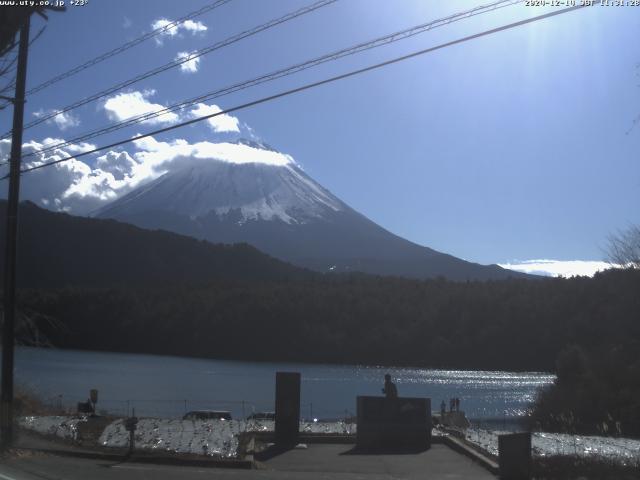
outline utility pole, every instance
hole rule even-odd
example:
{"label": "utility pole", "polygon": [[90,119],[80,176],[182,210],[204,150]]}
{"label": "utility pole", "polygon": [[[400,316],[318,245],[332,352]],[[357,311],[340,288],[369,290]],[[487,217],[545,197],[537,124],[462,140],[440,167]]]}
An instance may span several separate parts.
{"label": "utility pole", "polygon": [[0,449],[5,450],[11,447],[13,440],[13,400],[14,368],[15,292],[18,212],[23,124],[27,64],[30,22],[30,15],[26,15],[20,32],[17,71],[13,115],[13,127],[10,160],[9,189],[8,193],[5,255],[4,288],[3,296],[4,308],[4,314],[2,342],[2,361],[0,407]]}

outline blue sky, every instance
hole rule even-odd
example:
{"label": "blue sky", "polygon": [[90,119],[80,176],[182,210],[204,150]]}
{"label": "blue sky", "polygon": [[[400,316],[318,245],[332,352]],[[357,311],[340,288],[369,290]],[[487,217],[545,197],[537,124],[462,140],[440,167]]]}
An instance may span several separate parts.
{"label": "blue sky", "polygon": [[[310,175],[351,206],[394,233],[418,243],[479,263],[517,264],[534,259],[602,261],[608,235],[640,220],[640,128],[630,129],[640,112],[640,41],[640,7],[605,7],[595,6],[475,40],[350,79],[235,113],[242,131],[250,127],[256,136],[284,153],[291,155]],[[117,107],[124,110],[145,104],[166,105],[388,33],[475,7],[482,1],[341,0],[336,3],[205,56],[190,69],[175,68],[125,89]],[[313,2],[295,0],[235,0],[194,19],[194,24],[158,41],[152,39],[27,99],[26,120],[56,109],[188,53]],[[207,4],[204,0],[139,2],[90,0],[85,7],[69,6],[66,14],[51,14],[45,31],[30,50],[28,88],[152,29],[153,22],[176,19]],[[223,109],[306,83],[551,10],[520,5],[473,17],[390,45],[214,100]],[[122,113],[102,100],[74,110],[71,115],[25,131],[25,142],[42,145],[47,137],[68,139],[93,128],[105,125]],[[49,168],[25,181],[24,198],[35,200],[98,164],[97,154],[66,172],[67,178]],[[204,142],[222,138],[224,129],[203,123],[156,137],[163,141]],[[90,141],[96,146],[169,124],[141,125]],[[2,131],[10,129],[10,108],[0,112]],[[46,22],[34,17],[33,34]],[[136,146],[119,149],[133,155]],[[546,270],[539,262],[529,270]]]}

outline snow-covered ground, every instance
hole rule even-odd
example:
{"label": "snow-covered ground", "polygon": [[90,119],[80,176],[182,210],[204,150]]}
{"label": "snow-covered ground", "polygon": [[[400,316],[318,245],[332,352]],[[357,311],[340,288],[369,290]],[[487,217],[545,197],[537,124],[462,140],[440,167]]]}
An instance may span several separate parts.
{"label": "snow-covered ground", "polygon": [[[575,455],[583,457],[597,457],[619,461],[624,464],[633,463],[640,463],[640,440],[609,437],[573,435],[538,432],[533,432],[532,437],[532,446],[533,454],[538,456],[563,455]],[[477,445],[494,455],[498,455],[498,436],[509,432],[494,431],[478,429],[466,429],[465,437],[468,441]]]}
{"label": "snow-covered ground", "polygon": [[[213,456],[232,457],[236,455],[238,444],[238,434],[248,431],[255,432],[274,430],[274,421],[262,420],[252,420],[248,421],[236,420],[181,420],[145,418],[139,420],[137,427],[135,440],[137,448],[148,450],[161,450],[179,453],[199,454]],[[118,420],[109,425],[102,434],[99,441],[102,446],[109,447],[128,447],[129,435],[125,428],[123,420]],[[355,424],[347,424],[343,422],[327,423],[318,422],[308,423],[303,422],[299,431],[307,433],[328,433],[341,434],[355,432]]]}
{"label": "snow-covered ground", "polygon": [[[267,420],[230,420],[192,420],[141,418],[138,423],[135,437],[137,449],[196,454],[228,458],[236,456],[238,447],[238,434],[246,432],[274,431],[274,422]],[[598,457],[615,460],[624,463],[640,463],[640,440],[620,438],[543,433],[533,433],[532,442],[533,454],[538,456],[561,455],[573,455]],[[86,417],[54,416],[22,417],[19,422],[23,428],[69,440],[76,440],[78,424],[87,421]],[[100,436],[99,443],[103,447],[124,448],[128,447],[129,435],[124,426],[124,420],[120,419],[109,424]],[[472,428],[465,431],[466,440],[494,455],[498,455],[498,436],[506,432]],[[356,424],[341,422],[301,422],[300,431],[305,433],[356,434]]]}
{"label": "snow-covered ground", "polygon": [[[238,444],[237,435],[243,431],[243,422],[219,420],[188,420],[141,418],[138,423],[135,435],[135,444],[137,449],[205,455],[209,456],[232,457],[236,455]],[[100,446],[126,448],[129,444],[129,432],[125,429],[124,420],[117,420],[106,427],[99,440]]]}
{"label": "snow-covered ground", "polygon": [[[228,458],[236,455],[238,447],[238,434],[248,431],[255,432],[274,430],[274,421],[264,420],[252,420],[248,421],[236,420],[190,420],[147,418],[139,418],[135,435],[136,449],[195,454]],[[42,416],[38,417],[21,417],[20,422],[21,427],[46,435],[54,436],[67,440],[77,440],[77,424],[88,421],[86,417],[55,416]],[[124,420],[120,419],[108,425],[99,437],[99,445],[110,448],[127,448],[129,444],[129,432],[125,429]],[[300,431],[306,433],[350,434],[355,432],[356,425],[343,422],[301,422]]]}
{"label": "snow-covered ground", "polygon": [[342,420],[337,422],[301,422],[300,427],[300,432],[305,433],[315,433],[338,434],[356,434],[357,430],[357,426],[356,423],[346,423]]}
{"label": "snow-covered ground", "polygon": [[24,428],[34,431],[41,434],[53,436],[67,440],[76,440],[78,432],[78,424],[87,421],[87,417],[81,416],[76,416],[72,417],[68,416],[29,416],[19,418],[19,425]]}

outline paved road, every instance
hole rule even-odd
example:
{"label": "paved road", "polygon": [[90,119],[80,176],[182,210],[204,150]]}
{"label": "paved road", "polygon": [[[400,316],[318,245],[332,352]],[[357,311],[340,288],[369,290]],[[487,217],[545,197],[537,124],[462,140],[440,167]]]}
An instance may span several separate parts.
{"label": "paved road", "polygon": [[177,479],[194,480],[212,477],[222,480],[252,480],[291,479],[314,480],[326,479],[349,480],[398,480],[402,479],[411,480],[425,479],[436,480],[473,480],[495,479],[493,475],[477,464],[443,445],[434,445],[431,450],[418,454],[394,455],[355,455],[345,454],[351,447],[343,445],[311,445],[305,450],[293,450],[274,457],[260,464],[259,470],[243,470],[171,466],[81,459],[40,454],[30,454],[16,458],[0,460],[0,480],[106,480],[119,479],[162,480]]}

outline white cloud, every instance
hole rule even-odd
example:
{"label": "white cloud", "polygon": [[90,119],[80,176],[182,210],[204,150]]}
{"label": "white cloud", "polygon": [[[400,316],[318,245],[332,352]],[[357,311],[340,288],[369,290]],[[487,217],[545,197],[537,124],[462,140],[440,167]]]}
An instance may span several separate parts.
{"label": "white cloud", "polygon": [[152,136],[148,136],[133,142],[136,147],[141,150],[148,151],[152,151],[150,152],[161,150],[162,146],[167,144],[163,142],[159,142]]}
{"label": "white cloud", "polygon": [[[136,91],[125,93],[121,93],[107,99],[103,106],[111,120],[118,121],[126,120],[130,118],[149,113],[158,112],[166,107],[163,105],[150,102],[148,98],[155,94],[155,90],[148,90],[144,91]],[[151,125],[156,124],[168,124],[173,123],[179,120],[179,116],[173,112],[166,112],[156,117],[141,122]]]}
{"label": "white cloud", "polygon": [[[100,172],[95,172],[85,163],[77,159],[73,159],[23,175],[21,185],[21,198],[31,200],[50,209],[63,211],[78,210],[81,214],[84,208],[91,208],[90,202],[74,192],[79,185],[88,185],[92,182],[94,183],[97,197],[107,198],[104,194],[109,192],[99,192],[101,184],[105,184],[105,179],[100,179]],[[66,150],[58,148],[44,154],[38,154],[24,158],[23,163],[26,168],[40,165],[46,162],[68,158],[74,153],[79,152],[83,146],[78,146],[74,149]],[[23,144],[23,153],[30,153],[61,142],[61,139],[47,138],[41,142],[31,141]],[[94,147],[89,144],[85,144],[84,147]]]}
{"label": "white cloud", "polygon": [[189,31],[193,33],[203,32],[207,30],[207,28],[203,23],[198,21],[194,22],[193,20],[187,20],[181,24],[182,29]]}
{"label": "white cloud", "polygon": [[[65,146],[64,149],[72,154],[76,154],[95,149],[96,145],[85,142],[82,142],[77,144]],[[48,145],[46,146],[51,145],[63,143],[65,141],[62,139],[55,139],[47,138],[43,141]]]}
{"label": "white cloud", "polygon": [[[155,90],[144,90],[117,94],[107,99],[103,105],[109,119],[115,121],[122,121],[143,115],[158,112],[164,109],[164,105],[152,102],[148,99],[156,94]],[[220,107],[214,104],[209,105],[202,103],[197,103],[189,110],[184,110],[180,113],[168,111],[143,121],[142,124],[155,125],[166,125],[175,123],[185,118],[196,118],[216,114],[222,111]],[[206,120],[207,125],[216,133],[241,133],[241,127],[239,119],[229,114],[221,114]],[[244,125],[244,129],[252,139],[256,136],[248,126]]]}
{"label": "white cloud", "polygon": [[125,30],[126,29],[130,28],[132,26],[132,22],[131,19],[126,16],[125,15],[123,21],[122,26]]}
{"label": "white cloud", "polygon": [[[137,187],[157,178],[169,170],[180,168],[190,162],[223,161],[233,163],[261,163],[271,165],[288,165],[296,162],[288,155],[260,148],[257,144],[198,142],[192,144],[182,138],[167,142],[158,141],[151,136],[134,142],[131,151],[109,151],[97,157],[88,156],[80,159],[73,159],[30,172],[22,177],[21,197],[51,210],[66,211],[75,214],[88,214],[124,195]],[[25,157],[24,166],[28,168],[52,161],[67,158],[75,154],[96,148],[93,144],[85,143],[78,145],[53,149],[48,152]],[[47,138],[39,142],[30,141],[23,144],[24,153],[36,152],[44,148],[64,142],[61,138]],[[0,140],[0,161],[6,160],[9,155],[11,140]]]}
{"label": "white cloud", "polygon": [[591,277],[596,273],[615,266],[607,262],[600,261],[578,260],[565,260],[538,259],[534,260],[516,261],[513,263],[507,263],[499,264],[502,268],[533,274],[556,277],[587,276]]}
{"label": "white cloud", "polygon": [[[72,159],[44,168],[32,171],[22,176],[21,189],[21,199],[30,200],[46,208],[58,211],[66,211],[77,214],[86,214],[126,193],[137,186],[143,180],[148,176],[144,173],[137,176],[137,166],[130,163],[131,158],[124,152],[109,152],[103,157],[115,159],[113,166],[99,159],[95,167],[91,167],[85,159]],[[92,144],[85,143],[78,145],[54,149],[45,153],[38,153],[24,158],[23,165],[27,168],[37,166],[47,162],[68,158],[75,154],[95,148]],[[64,141],[58,138],[47,138],[40,142],[30,141],[23,144],[23,153],[36,152]],[[0,162],[8,156],[11,140],[0,140]]]}
{"label": "white cloud", "polygon": [[43,110],[40,110],[32,113],[37,118],[50,115],[57,112],[59,113],[45,122],[48,124],[55,124],[59,129],[63,131],[68,128],[75,127],[80,125],[80,121],[77,116],[74,115],[69,112],[59,112],[57,110],[51,110],[47,111]]}
{"label": "white cloud", "polygon": [[[178,30],[177,26],[173,25],[171,27],[167,28],[161,33],[156,37],[156,41],[158,44],[162,44],[161,36],[174,36],[178,34]],[[152,30],[155,30],[166,27],[172,22],[170,20],[162,18],[153,21],[151,25]]]}
{"label": "white cloud", "polygon": [[283,166],[295,163],[291,156],[274,151],[254,147],[246,144],[225,142],[217,143],[204,141],[191,144],[185,140],[179,139],[169,142],[159,142],[152,137],[148,137],[134,142],[135,146],[141,151],[134,155],[140,161],[150,164],[155,168],[161,167],[170,169],[179,164],[181,160],[188,158],[199,160],[219,160],[236,164],[259,163],[276,166]]}
{"label": "white cloud", "polygon": [[[154,37],[157,45],[162,45],[165,37],[175,37],[182,31],[190,32],[194,35],[205,31],[209,28],[201,22],[191,20],[187,20],[176,25],[172,25],[164,30],[164,31],[155,37]],[[172,23],[171,19],[161,18],[152,22],[151,26],[153,30],[165,27]]]}
{"label": "white cloud", "polygon": [[61,112],[52,119],[59,129],[63,131],[71,127],[77,127],[80,123],[79,119],[75,116],[68,112]]}
{"label": "white cloud", "polygon": [[[47,137],[40,142],[32,141],[23,143],[23,154],[28,154],[42,150],[46,148],[53,148],[52,152],[49,152],[50,155],[57,154],[65,156],[71,156],[71,154],[76,154],[95,149],[96,145],[86,142],[81,142],[77,144],[65,146],[64,149],[55,148],[55,146],[65,142],[63,138]],[[25,162],[30,163],[37,162],[37,159],[42,159],[41,155],[25,157]],[[9,144],[12,142],[8,139]]]}
{"label": "white cloud", "polygon": [[186,60],[185,62],[180,64],[180,71],[187,73],[194,73],[198,71],[201,57],[193,57],[194,53],[184,52],[179,52],[175,58],[175,61],[179,61]]}
{"label": "white cloud", "polygon": [[[213,131],[218,133],[225,132],[240,132],[239,124],[239,120],[235,117],[227,114],[223,114],[207,119],[206,121]],[[190,115],[194,118],[201,117],[218,113],[222,111],[216,104],[208,105],[199,103],[190,111]]]}
{"label": "white cloud", "polygon": [[[0,139],[0,162],[6,162],[9,160],[11,145],[11,140],[9,139]],[[8,182],[3,182],[6,183]]]}
{"label": "white cloud", "polygon": [[128,152],[124,151],[118,152],[114,151],[110,151],[105,154],[97,158],[96,166],[104,171],[112,173],[117,180],[122,180],[131,174],[137,165],[138,164],[135,159],[130,156]]}

